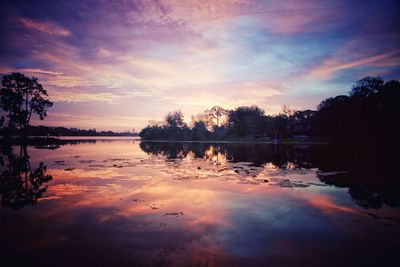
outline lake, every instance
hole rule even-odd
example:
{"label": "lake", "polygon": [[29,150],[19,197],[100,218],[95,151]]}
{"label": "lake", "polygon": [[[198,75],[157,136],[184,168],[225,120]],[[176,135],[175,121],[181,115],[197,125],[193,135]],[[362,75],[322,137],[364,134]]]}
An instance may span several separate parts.
{"label": "lake", "polygon": [[14,265],[49,266],[347,266],[364,265],[396,266],[400,244],[400,194],[398,176],[392,169],[397,164],[387,160],[385,154],[366,148],[359,150],[329,145],[283,144],[144,142],[130,138],[100,138],[96,140],[75,138],[65,145],[55,146],[2,147],[1,162],[0,254],[2,261]]}

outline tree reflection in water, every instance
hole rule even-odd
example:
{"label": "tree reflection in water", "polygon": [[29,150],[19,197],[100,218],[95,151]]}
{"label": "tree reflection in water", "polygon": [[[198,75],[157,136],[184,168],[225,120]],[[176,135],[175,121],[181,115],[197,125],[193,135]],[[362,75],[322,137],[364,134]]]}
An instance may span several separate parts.
{"label": "tree reflection in water", "polygon": [[[229,163],[250,162],[252,166],[262,167],[269,163],[281,169],[317,169],[316,176],[326,184],[349,189],[349,193],[356,204],[364,208],[379,208],[384,205],[393,206],[400,206],[400,180],[396,177],[395,162],[396,158],[384,148],[370,147],[355,147],[331,145],[280,145],[260,143],[256,144],[234,143],[194,143],[172,142],[140,142],[141,149],[148,154],[163,156],[168,160],[183,159],[189,156],[199,159],[209,160],[223,158],[228,163],[226,167],[234,169],[235,165]],[[254,168],[255,172],[261,172],[260,168]]]}
{"label": "tree reflection in water", "polygon": [[0,179],[0,190],[1,202],[3,206],[13,209],[20,209],[28,205],[32,205],[36,204],[46,190],[48,185],[43,185],[51,180],[53,176],[46,174],[46,165],[42,162],[40,162],[38,167],[32,168],[26,146],[19,146],[19,154],[15,154],[12,147],[7,146],[2,148],[0,159],[1,170]]}

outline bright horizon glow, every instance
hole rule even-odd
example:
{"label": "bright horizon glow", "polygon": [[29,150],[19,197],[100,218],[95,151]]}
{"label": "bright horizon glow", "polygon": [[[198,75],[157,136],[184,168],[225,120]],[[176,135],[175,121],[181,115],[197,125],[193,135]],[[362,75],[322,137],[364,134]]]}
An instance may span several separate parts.
{"label": "bright horizon glow", "polygon": [[44,121],[33,120],[33,125],[61,126],[88,129],[123,131],[142,128],[151,120],[161,120],[168,111],[181,110],[187,122],[194,115],[215,105],[232,108],[242,105],[258,105],[269,114],[277,114],[285,104],[294,109],[315,109],[318,103],[325,98],[348,92],[356,81],[366,76],[380,76],[385,80],[400,79],[400,37],[398,28],[400,3],[394,0],[382,1],[323,1],[233,0],[164,0],[158,1],[144,0],[92,2],[73,0],[69,1],[5,1],[2,5],[0,52],[0,73],[18,72],[37,77],[55,103]]}

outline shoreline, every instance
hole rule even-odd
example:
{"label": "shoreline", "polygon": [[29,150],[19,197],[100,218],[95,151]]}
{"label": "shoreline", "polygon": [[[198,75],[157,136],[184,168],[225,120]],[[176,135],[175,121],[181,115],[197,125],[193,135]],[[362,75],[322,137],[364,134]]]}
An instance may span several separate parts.
{"label": "shoreline", "polygon": [[8,139],[0,138],[0,145],[6,144],[7,145],[38,145],[57,144],[61,145],[70,143],[81,142],[100,141],[123,140],[131,140],[143,142],[160,143],[193,143],[218,144],[216,143],[225,144],[293,144],[316,145],[327,145],[335,143],[326,140],[311,138],[302,140],[290,139],[273,140],[241,139],[212,140],[179,140],[157,139],[148,140],[146,139],[141,139],[136,136],[61,136],[57,137],[31,136],[26,139],[20,138],[20,137]]}

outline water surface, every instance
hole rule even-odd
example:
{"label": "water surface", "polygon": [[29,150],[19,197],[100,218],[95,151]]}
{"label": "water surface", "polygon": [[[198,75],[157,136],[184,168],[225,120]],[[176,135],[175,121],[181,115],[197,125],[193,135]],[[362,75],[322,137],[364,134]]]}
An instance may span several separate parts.
{"label": "water surface", "polygon": [[129,138],[91,140],[76,139],[60,147],[2,147],[0,228],[1,260],[18,264],[54,266],[302,266],[375,265],[396,266],[397,252],[400,245],[400,196],[397,178],[386,167],[382,155],[363,157],[363,153],[355,153],[327,145],[294,145],[143,142]]}

